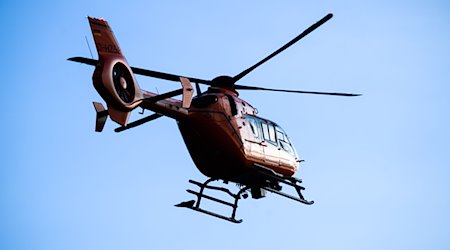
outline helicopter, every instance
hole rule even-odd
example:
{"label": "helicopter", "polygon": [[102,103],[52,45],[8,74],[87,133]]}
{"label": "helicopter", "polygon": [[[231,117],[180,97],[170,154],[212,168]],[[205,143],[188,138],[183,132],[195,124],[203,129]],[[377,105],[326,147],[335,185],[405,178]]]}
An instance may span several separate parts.
{"label": "helicopter", "polygon": [[[193,194],[196,198],[176,205],[235,223],[241,223],[243,219],[235,219],[239,199],[248,197],[250,192],[253,199],[265,198],[267,191],[309,205],[315,203],[305,199],[302,192],[305,188],[301,186],[302,180],[293,176],[302,162],[288,136],[280,126],[271,120],[259,117],[257,109],[239,96],[238,90],[259,90],[335,96],[359,96],[359,94],[320,92],[276,89],[235,84],[241,79],[255,69],[292,45],[332,18],[333,14],[329,13],[290,41],[252,66],[234,76],[219,76],[211,80],[201,79],[145,69],[130,66],[121,50],[112,30],[108,22],[102,18],[88,18],[98,54],[98,60],[82,57],[72,57],[67,60],[95,66],[92,78],[95,89],[106,103],[107,109],[99,102],[93,102],[96,113],[96,132],[102,131],[108,117],[119,125],[114,132],[121,132],[138,126],[164,116],[175,120],[192,160],[200,172],[209,179],[203,182],[188,180],[200,190],[196,191],[188,189],[188,193]],[[155,93],[142,89],[136,80],[135,74],[165,80],[179,82],[181,88],[161,94]],[[209,210],[201,206],[203,198],[233,208],[230,216]],[[155,113],[129,123],[131,112],[139,107]],[[237,184],[239,191],[233,193],[229,188],[210,184],[214,181],[222,181],[225,185],[231,183]],[[231,197],[231,201],[205,194],[206,189],[221,193],[221,196]],[[283,186],[294,188],[296,196],[282,191]],[[199,84],[207,85],[208,89],[202,92]],[[192,83],[195,83],[195,97]],[[172,98],[181,95],[181,99]]]}

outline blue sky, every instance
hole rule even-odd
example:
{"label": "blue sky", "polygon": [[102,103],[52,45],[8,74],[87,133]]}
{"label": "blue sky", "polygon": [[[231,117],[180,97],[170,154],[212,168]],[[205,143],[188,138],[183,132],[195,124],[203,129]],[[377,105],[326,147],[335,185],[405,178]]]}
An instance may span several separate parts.
{"label": "blue sky", "polygon": [[[0,212],[0,249],[251,249],[295,248],[308,249],[449,249],[450,213],[449,178],[450,120],[449,108],[450,4],[446,1],[294,1],[229,1],[166,1],[162,3],[142,2],[80,1],[49,2],[5,1],[0,4],[2,79],[1,103]],[[363,93],[362,97],[350,98],[241,91],[240,96],[259,109],[260,115],[275,121],[285,129],[305,162],[296,176],[304,179],[305,196],[317,202],[312,206],[305,206],[271,194],[263,200],[242,200],[237,216],[245,221],[236,225],[172,206],[191,197],[184,189],[190,188],[188,179],[205,180],[191,160],[174,121],[164,118],[120,134],[113,133],[115,125],[109,121],[103,133],[95,133],[93,101],[101,100],[91,83],[92,67],[65,61],[69,56],[89,56],[85,35],[93,45],[86,16],[103,17],[109,21],[129,62],[134,66],[208,79],[224,74],[235,75],[276,49],[329,12],[335,14],[331,20],[303,40],[241,80],[240,84],[278,88]],[[161,92],[178,88],[176,83],[138,77],[141,88]]]}

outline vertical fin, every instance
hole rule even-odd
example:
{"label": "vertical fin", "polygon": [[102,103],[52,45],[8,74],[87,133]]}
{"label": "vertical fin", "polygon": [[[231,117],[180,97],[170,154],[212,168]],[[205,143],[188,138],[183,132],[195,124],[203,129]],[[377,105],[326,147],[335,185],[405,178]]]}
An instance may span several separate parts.
{"label": "vertical fin", "polygon": [[88,18],[93,36],[98,53],[100,59],[104,56],[116,56],[124,58],[120,48],[116,39],[110,27],[108,22],[102,19],[88,17]]}
{"label": "vertical fin", "polygon": [[94,107],[96,111],[96,126],[95,131],[98,132],[102,132],[108,116],[108,110],[106,110],[102,104],[97,102],[93,102]]}

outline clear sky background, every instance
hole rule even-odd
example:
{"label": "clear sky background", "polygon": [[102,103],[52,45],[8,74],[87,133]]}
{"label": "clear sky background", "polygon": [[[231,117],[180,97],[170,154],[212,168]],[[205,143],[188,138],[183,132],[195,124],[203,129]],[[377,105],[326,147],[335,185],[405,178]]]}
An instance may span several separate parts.
{"label": "clear sky background", "polygon": [[[0,140],[0,249],[325,249],[450,249],[450,159],[450,69],[450,2],[444,1],[226,1],[54,1],[1,1],[0,6],[1,43]],[[278,48],[329,12],[335,14],[332,19],[303,40],[241,80],[240,84],[277,88],[362,93],[361,97],[352,98],[241,91],[240,96],[258,108],[261,116],[274,120],[287,131],[304,162],[296,176],[304,180],[306,198],[317,201],[310,207],[270,194],[263,200],[242,200],[236,216],[245,220],[237,225],[185,209],[172,206],[193,197],[184,190],[191,187],[187,179],[205,180],[191,160],[174,121],[164,118],[120,134],[114,133],[115,124],[109,121],[103,133],[94,133],[95,113],[91,102],[101,100],[91,83],[93,67],[66,61],[73,56],[90,57],[85,37],[93,44],[86,16],[103,17],[109,21],[128,60],[133,66],[207,79],[224,74],[235,75]],[[161,92],[178,88],[176,83],[139,77],[141,88]]]}

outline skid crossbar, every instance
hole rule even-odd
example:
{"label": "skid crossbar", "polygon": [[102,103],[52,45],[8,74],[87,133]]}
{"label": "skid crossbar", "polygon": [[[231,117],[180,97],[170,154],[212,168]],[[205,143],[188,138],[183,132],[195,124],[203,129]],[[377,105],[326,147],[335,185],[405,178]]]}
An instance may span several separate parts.
{"label": "skid crossbar", "polygon": [[[217,179],[212,178],[205,181],[207,182],[201,183],[193,180],[189,180],[190,183],[197,185],[201,190],[198,192],[188,189],[187,192],[195,195],[198,199],[184,202],[174,206],[181,207],[185,207],[193,210],[199,212],[216,217],[222,219],[235,223],[241,223],[242,219],[237,220],[235,217],[239,199],[242,197],[240,196],[250,188],[244,187],[239,190],[236,194],[232,193],[229,189],[222,187],[212,186],[208,185],[211,181],[216,181]],[[203,198],[228,206],[232,208],[232,213],[230,217],[225,216],[211,211],[200,208],[201,200]],[[225,193],[229,195],[234,199],[233,203],[225,201],[209,195],[204,194],[205,189],[210,189],[219,191]]]}

